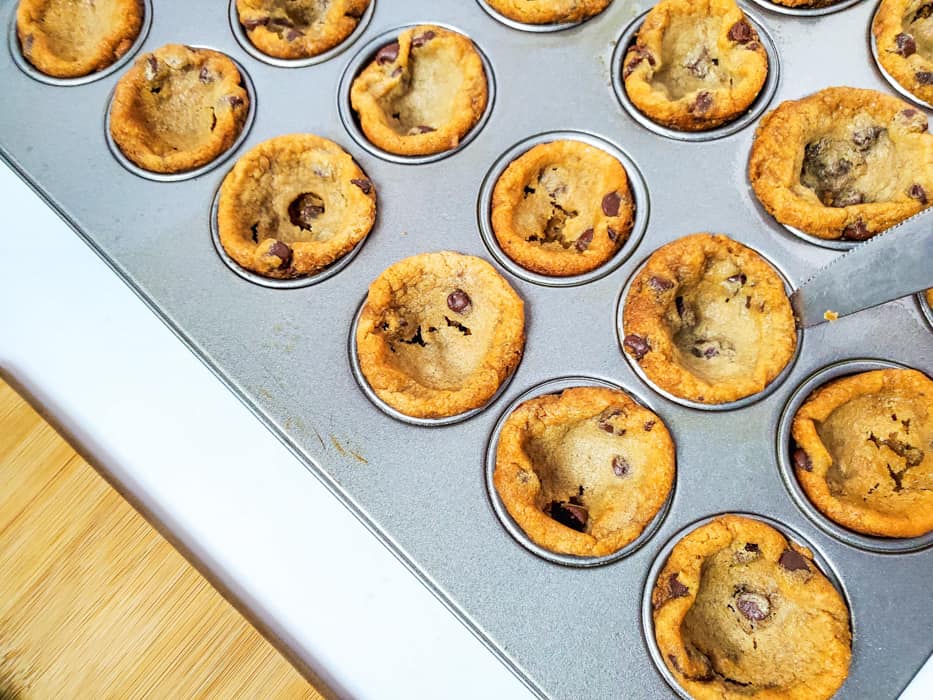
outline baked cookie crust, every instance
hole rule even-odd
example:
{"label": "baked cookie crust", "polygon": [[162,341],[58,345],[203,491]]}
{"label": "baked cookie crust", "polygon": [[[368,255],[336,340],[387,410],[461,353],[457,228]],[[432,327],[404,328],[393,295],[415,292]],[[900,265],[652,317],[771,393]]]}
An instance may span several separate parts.
{"label": "baked cookie crust", "polygon": [[761,120],[753,143],[749,163],[749,176],[754,192],[767,211],[780,222],[824,239],[865,240],[930,206],[933,195],[933,136],[927,132],[927,117],[902,100],[871,90],[835,86],[798,100],[784,102]]}
{"label": "baked cookie crust", "polygon": [[222,183],[218,206],[218,228],[220,241],[227,253],[241,266],[266,277],[283,279],[309,275],[323,270],[353,249],[371,230],[376,216],[376,192],[373,184],[348,153],[331,140],[309,134],[297,134],[277,137],[261,143],[240,158]]}
{"label": "baked cookie crust", "polygon": [[156,173],[176,173],[191,170],[209,163],[233,145],[243,129],[249,109],[249,98],[236,65],[224,54],[210,50],[170,44],[138,58],[130,70],[117,82],[110,112],[110,131],[115,142],[125,156],[138,166]]}
{"label": "baked cookie crust", "polygon": [[488,97],[487,81],[481,58],[471,40],[458,33],[430,25],[422,25],[401,31],[397,40],[381,48],[371,63],[354,79],[351,89],[351,104],[357,115],[366,138],[379,148],[397,155],[413,156],[434,154],[456,148],[464,136],[478,123],[486,108]]}
{"label": "baked cookie crust", "polygon": [[637,108],[656,123],[683,131],[705,131],[732,120],[748,110],[764,85],[768,71],[768,58],[756,32],[734,0],[661,0],[648,14],[623,62],[622,72],[626,93]]}
{"label": "baked cookie crust", "polygon": [[487,0],[488,5],[507,18],[527,24],[550,24],[580,22],[601,13],[613,0]]}
{"label": "baked cookie crust", "polygon": [[343,42],[356,28],[371,0],[236,0],[236,6],[239,20],[252,44],[260,51],[272,57],[283,59],[299,59],[313,57],[328,51]]}
{"label": "baked cookie crust", "polygon": [[832,381],[812,394],[798,411],[793,422],[792,433],[796,446],[793,455],[796,476],[811,502],[830,519],[849,529],[871,535],[900,538],[921,536],[933,530],[933,381],[917,370],[886,369],[861,373]]}
{"label": "baked cookie crust", "polygon": [[497,241],[508,257],[526,269],[543,274],[557,276],[577,275],[598,268],[614,255],[628,238],[633,226],[635,209],[625,169],[615,157],[596,147],[575,140],[560,140],[534,146],[512,162],[498,179],[493,192],[491,208],[491,222]]}
{"label": "baked cookie crust", "polygon": [[139,34],[144,19],[144,7],[141,0],[96,0],[92,2],[74,2],[70,0],[20,0],[17,10],[17,34],[23,56],[40,72],[56,78],[76,78],[99,71],[113,64],[129,50]]}
{"label": "baked cookie crust", "polygon": [[884,68],[901,86],[919,99],[933,105],[933,3],[928,0],[882,0],[873,21],[872,29],[876,42],[878,60]]}
{"label": "baked cookie crust", "polygon": [[580,556],[601,556],[612,554],[635,540],[663,506],[670,492],[675,474],[675,447],[664,421],[620,391],[595,387],[577,387],[527,400],[509,415],[500,433],[493,484],[511,517],[534,542],[550,551]]}
{"label": "baked cookie crust", "polygon": [[823,700],[831,697],[846,680],[851,659],[851,636],[848,607],[840,594],[816,565],[809,549],[788,541],[780,532],[756,519],[726,514],[696,528],[677,543],[652,588],[654,634],[666,667],[695,700],[741,700],[752,698],[775,700]]}
{"label": "baked cookie crust", "polygon": [[653,253],[632,283],[623,310],[624,351],[637,361],[649,379],[662,389],[681,398],[707,404],[729,403],[762,391],[777,377],[795,354],[796,330],[793,314],[781,277],[759,254],[724,235],[701,233],[674,240]]}
{"label": "baked cookie crust", "polygon": [[485,405],[517,367],[524,349],[524,302],[492,265],[479,258],[450,251],[416,255],[399,261],[384,271],[370,286],[357,328],[356,349],[362,373],[375,393],[390,406],[413,418],[437,418],[454,416]]}

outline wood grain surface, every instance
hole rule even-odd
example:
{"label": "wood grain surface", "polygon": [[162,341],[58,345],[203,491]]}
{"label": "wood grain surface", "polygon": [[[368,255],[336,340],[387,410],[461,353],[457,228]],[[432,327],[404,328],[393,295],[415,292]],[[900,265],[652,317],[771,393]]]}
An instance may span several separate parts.
{"label": "wood grain surface", "polygon": [[52,698],[319,698],[323,697],[153,528],[7,384],[0,380],[0,700],[24,700]]}

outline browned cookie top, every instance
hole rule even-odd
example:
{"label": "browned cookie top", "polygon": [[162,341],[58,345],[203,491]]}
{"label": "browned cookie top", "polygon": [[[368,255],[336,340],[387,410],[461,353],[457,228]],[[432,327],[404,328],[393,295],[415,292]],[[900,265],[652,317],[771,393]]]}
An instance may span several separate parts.
{"label": "browned cookie top", "polygon": [[573,22],[579,22],[600,13],[610,4],[612,0],[487,0],[488,4],[495,10],[504,16],[516,21],[529,24],[549,24]]}

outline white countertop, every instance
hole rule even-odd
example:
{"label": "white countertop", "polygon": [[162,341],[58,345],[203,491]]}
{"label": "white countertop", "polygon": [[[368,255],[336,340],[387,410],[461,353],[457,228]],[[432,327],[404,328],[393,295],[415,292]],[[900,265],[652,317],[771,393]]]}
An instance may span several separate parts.
{"label": "white countertop", "polygon": [[[0,372],[47,410],[56,425],[79,446],[220,585],[339,695],[358,698],[515,698],[532,697],[529,691],[250,413],[71,229],[7,168],[0,164],[0,209],[5,215],[5,229],[0,239]],[[933,697],[933,664],[929,660],[901,700]]]}

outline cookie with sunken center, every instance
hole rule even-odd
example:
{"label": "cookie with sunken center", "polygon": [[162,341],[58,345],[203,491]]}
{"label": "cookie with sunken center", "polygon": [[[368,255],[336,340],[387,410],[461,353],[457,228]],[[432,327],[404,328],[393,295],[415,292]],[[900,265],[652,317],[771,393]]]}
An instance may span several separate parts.
{"label": "cookie with sunken center", "polygon": [[701,233],[675,240],[654,252],[634,279],[626,299],[623,313],[624,349],[638,363],[652,383],[677,397],[706,404],[719,404],[735,401],[764,390],[792,359],[796,348],[796,329],[792,311],[781,276],[759,254],[724,235]]}
{"label": "cookie with sunken center", "polygon": [[401,31],[396,41],[381,48],[371,63],[354,79],[351,89],[351,102],[366,138],[379,148],[397,155],[412,156],[435,154],[456,148],[464,137],[478,122],[486,109],[488,94],[487,80],[480,56],[470,39],[458,33],[430,25],[423,25]]}
{"label": "cookie with sunken center", "polygon": [[697,700],[824,700],[831,697],[846,680],[851,659],[851,634],[848,608],[843,598],[815,563],[811,551],[789,540],[769,525],[747,517],[726,514],[694,529],[675,545],[652,590],[654,634],[665,665],[689,695]]}
{"label": "cookie with sunken center", "polygon": [[906,369],[886,369],[861,373],[832,381],[812,394],[796,413],[791,431],[796,445],[792,455],[798,480],[811,502],[830,519],[849,529],[870,535],[899,538],[920,536],[933,531],[933,381],[920,372]]}
{"label": "cookie with sunken center", "polygon": [[260,51],[272,57],[283,59],[301,59],[317,56],[341,44],[356,28],[372,0],[237,0],[236,5],[239,20],[252,44]]}
{"label": "cookie with sunken center", "polygon": [[764,85],[768,71],[768,58],[756,32],[734,0],[662,0],[647,15],[623,61],[622,72],[626,93],[636,107],[653,121],[674,129],[686,131],[704,131],[733,120],[748,110]]}
{"label": "cookie with sunken center", "polygon": [[195,169],[212,161],[232,146],[244,128],[250,100],[237,67],[226,55],[212,50],[171,44],[139,57],[117,83],[110,111],[110,130],[115,143],[129,160],[144,169],[158,173],[177,173]]}
{"label": "cookie with sunken center", "polygon": [[527,400],[508,416],[499,436],[494,477],[495,489],[512,518],[533,542],[551,551],[579,556],[602,556],[612,554],[634,541],[662,508],[672,488],[675,471],[675,447],[663,420],[621,391],[598,387],[577,387]]}
{"label": "cookie with sunken center", "polygon": [[887,72],[907,91],[928,104],[933,103],[933,3],[928,0],[882,0],[874,17],[872,29],[876,42],[878,60]]}
{"label": "cookie with sunken center", "polygon": [[625,169],[615,157],[596,147],[575,140],[561,140],[534,146],[509,164],[496,183],[492,196],[491,221],[495,237],[506,255],[526,269],[546,275],[565,276],[580,274],[598,268],[612,257],[628,238],[633,226],[635,208]]}
{"label": "cookie with sunken center", "polygon": [[780,222],[824,239],[865,240],[930,206],[933,195],[933,136],[927,132],[927,117],[906,102],[878,91],[835,86],[798,100],[786,101],[764,117],[757,129],[749,161],[749,176],[754,192],[767,211]]}
{"label": "cookie with sunken center", "polygon": [[438,418],[456,415],[484,406],[517,367],[523,352],[525,336],[524,302],[492,265],[479,258],[448,251],[416,255],[399,261],[384,271],[370,286],[357,328],[356,349],[362,374],[378,397],[403,414],[419,418]]}
{"label": "cookie with sunken center", "polygon": [[138,36],[144,19],[144,7],[141,0],[97,0],[93,2],[75,2],[71,0],[20,0],[16,17],[16,30],[23,56],[40,72],[56,78],[76,78],[100,71],[114,63],[128,51]]}
{"label": "cookie with sunken center", "polygon": [[504,16],[515,21],[530,24],[548,24],[580,22],[601,13],[613,0],[487,0],[488,5]]}
{"label": "cookie with sunken center", "polygon": [[259,144],[240,158],[222,183],[218,206],[218,230],[221,243],[228,254],[241,266],[263,276],[282,279],[305,276],[319,272],[351,251],[372,229],[376,213],[376,194],[374,185],[349,154],[333,141],[311,134],[296,134],[277,137]]}

